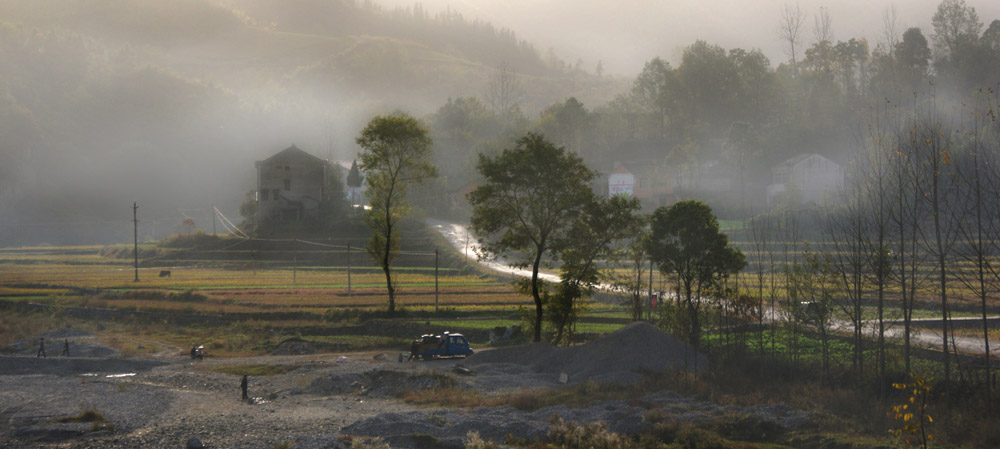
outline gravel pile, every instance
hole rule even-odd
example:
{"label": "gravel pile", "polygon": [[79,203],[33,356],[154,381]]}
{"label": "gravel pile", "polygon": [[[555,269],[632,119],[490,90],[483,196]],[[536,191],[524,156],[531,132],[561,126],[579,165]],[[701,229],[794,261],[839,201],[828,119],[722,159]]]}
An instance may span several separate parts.
{"label": "gravel pile", "polygon": [[537,372],[558,376],[563,373],[568,374],[568,383],[580,383],[589,380],[611,383],[633,383],[641,380],[644,373],[651,373],[685,369],[695,371],[708,368],[708,359],[689,346],[664,333],[651,324],[639,322],[631,324],[613,333],[583,345],[565,348],[559,348],[545,343],[508,347],[476,353],[466,360],[466,364],[475,367],[479,365],[492,365],[488,367],[478,367],[477,371],[485,371],[503,364],[515,364],[527,366]]}

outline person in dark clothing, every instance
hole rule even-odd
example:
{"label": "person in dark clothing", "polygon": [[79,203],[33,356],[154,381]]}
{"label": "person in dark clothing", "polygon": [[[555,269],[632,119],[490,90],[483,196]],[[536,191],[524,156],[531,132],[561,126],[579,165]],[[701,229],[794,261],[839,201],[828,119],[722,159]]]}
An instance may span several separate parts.
{"label": "person in dark clothing", "polygon": [[40,338],[39,343],[39,348],[36,354],[36,358],[38,357],[47,358],[45,351],[44,344],[44,338]]}
{"label": "person in dark clothing", "polygon": [[244,400],[248,400],[248,378],[246,374],[244,374],[241,381],[240,387],[242,391],[242,399]]}
{"label": "person in dark clothing", "polygon": [[68,339],[64,339],[64,348],[61,355],[64,356],[69,356],[69,346]]}

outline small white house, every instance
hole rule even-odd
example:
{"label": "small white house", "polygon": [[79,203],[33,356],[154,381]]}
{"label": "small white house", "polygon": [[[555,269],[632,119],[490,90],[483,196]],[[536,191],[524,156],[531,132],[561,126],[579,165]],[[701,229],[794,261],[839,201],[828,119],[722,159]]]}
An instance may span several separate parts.
{"label": "small white house", "polygon": [[608,176],[608,192],[609,198],[619,194],[635,195],[635,177],[624,165],[620,165]]}
{"label": "small white house", "polygon": [[782,197],[786,197],[797,205],[810,204],[822,204],[844,188],[844,170],[840,165],[823,156],[813,153],[796,155],[772,168],[773,181],[767,188],[767,205],[772,206],[778,203]]}

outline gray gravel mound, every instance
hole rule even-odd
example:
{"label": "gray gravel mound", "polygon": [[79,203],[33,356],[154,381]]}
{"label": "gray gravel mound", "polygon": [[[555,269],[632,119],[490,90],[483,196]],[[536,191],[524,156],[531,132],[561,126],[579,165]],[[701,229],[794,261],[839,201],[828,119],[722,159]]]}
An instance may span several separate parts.
{"label": "gray gravel mound", "polygon": [[466,360],[466,364],[473,366],[488,364],[518,364],[530,367],[537,372],[557,375],[567,373],[570,383],[580,383],[589,380],[611,383],[633,383],[641,380],[644,373],[651,373],[685,369],[691,371],[708,368],[708,359],[686,344],[679,341],[647,323],[638,322],[629,325],[615,332],[580,346],[560,348],[544,343],[508,347],[475,353]]}

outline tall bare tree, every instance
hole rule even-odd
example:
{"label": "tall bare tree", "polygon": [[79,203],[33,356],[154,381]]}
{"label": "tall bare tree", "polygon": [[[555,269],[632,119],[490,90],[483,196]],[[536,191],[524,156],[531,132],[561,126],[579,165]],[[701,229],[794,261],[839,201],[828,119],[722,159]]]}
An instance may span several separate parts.
{"label": "tall bare tree", "polygon": [[882,42],[888,55],[893,56],[896,48],[899,43],[902,27],[898,17],[898,12],[894,3],[882,11]]}
{"label": "tall bare tree", "polygon": [[833,250],[831,254],[832,267],[839,281],[842,293],[836,296],[835,300],[840,309],[849,317],[853,328],[852,343],[852,365],[857,379],[862,379],[864,371],[864,353],[865,341],[863,335],[864,316],[862,307],[866,286],[867,263],[864,244],[868,230],[866,217],[867,213],[866,203],[857,192],[863,173],[856,164],[855,171],[851,172],[849,177],[850,185],[846,190],[842,205],[832,213],[828,220],[827,231]]}
{"label": "tall bare tree", "polygon": [[797,72],[797,48],[801,44],[800,37],[806,16],[800,7],[798,3],[793,4],[787,3],[781,7],[779,22],[776,28],[776,32],[779,38],[786,42],[788,46],[787,52],[792,61],[793,73]]}
{"label": "tall bare tree", "polygon": [[764,349],[764,320],[765,312],[764,301],[767,275],[773,276],[769,269],[768,258],[768,253],[771,249],[772,244],[771,235],[771,220],[763,215],[754,215],[750,220],[748,232],[750,241],[749,264],[751,266],[756,283],[756,293],[754,297],[757,303],[756,311],[757,315],[759,352],[763,355]]}
{"label": "tall bare tree", "polygon": [[890,157],[885,145],[880,114],[875,111],[874,126],[869,126],[865,144],[868,149],[860,160],[867,168],[862,185],[862,194],[867,202],[866,209],[872,213],[867,214],[869,231],[866,235],[864,245],[870,278],[876,290],[877,320],[876,373],[880,387],[880,396],[884,398],[886,394],[886,323],[885,316],[886,290],[893,274],[892,252],[890,248],[889,233],[892,222],[890,213],[891,203],[890,187],[891,177],[891,166],[888,159]]}
{"label": "tall bare tree", "polygon": [[829,11],[826,7],[820,7],[818,12],[814,19],[814,24],[813,33],[815,42],[833,42],[834,39],[832,27],[832,20]]}
{"label": "tall bare tree", "polygon": [[934,274],[936,278],[936,293],[940,299],[942,324],[942,350],[944,354],[945,390],[951,379],[951,356],[949,346],[950,312],[948,283],[952,269],[949,264],[957,234],[957,222],[962,217],[953,202],[957,178],[952,160],[951,152],[954,144],[950,130],[940,120],[932,100],[928,105],[929,110],[916,120],[912,128],[911,142],[914,146],[914,162],[917,178],[915,184],[926,206],[930,221],[929,226],[921,228],[921,246],[934,260],[936,267]]}
{"label": "tall bare tree", "polygon": [[959,227],[960,238],[957,252],[961,259],[971,264],[971,269],[961,271],[959,278],[964,285],[978,297],[982,310],[984,341],[984,365],[986,369],[986,393],[988,409],[992,410],[992,391],[989,329],[987,312],[993,293],[1000,289],[1000,279],[996,275],[996,268],[990,260],[995,257],[999,235],[997,224],[1000,220],[996,195],[1000,187],[1000,161],[992,148],[996,148],[997,141],[994,126],[994,115],[983,112],[996,107],[989,95],[983,94],[977,100],[970,115],[972,123],[965,127],[965,150],[958,160],[958,173],[963,182],[961,199],[968,214]]}
{"label": "tall bare tree", "polygon": [[494,115],[503,118],[508,118],[518,105],[524,94],[524,92],[521,82],[520,77],[510,64],[505,62],[495,68],[488,81],[485,94],[487,104],[489,105]]}

